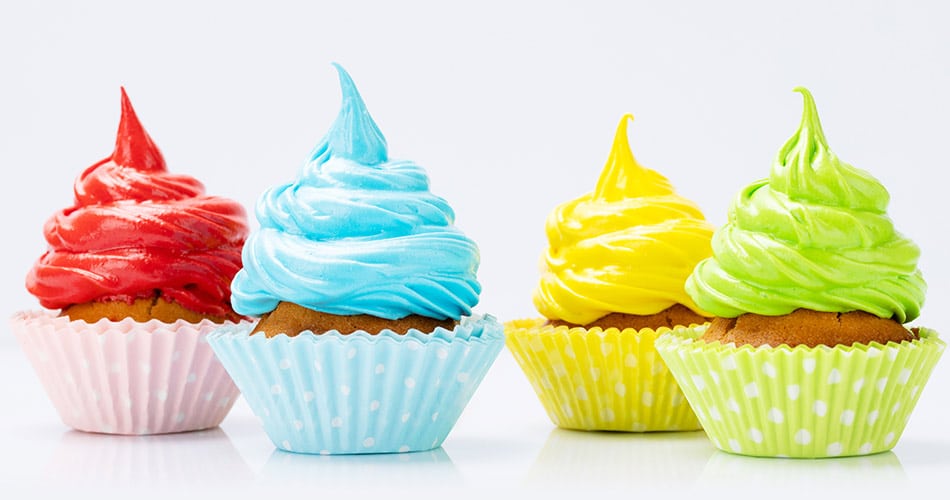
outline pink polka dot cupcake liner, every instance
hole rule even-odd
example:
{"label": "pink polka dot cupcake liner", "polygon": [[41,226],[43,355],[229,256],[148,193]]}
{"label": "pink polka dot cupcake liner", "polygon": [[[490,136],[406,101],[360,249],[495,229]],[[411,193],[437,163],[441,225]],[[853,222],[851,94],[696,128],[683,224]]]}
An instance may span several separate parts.
{"label": "pink polka dot cupcake liner", "polygon": [[199,430],[219,426],[230,410],[240,393],[206,342],[207,334],[221,326],[206,320],[199,323],[180,321],[171,324],[153,320],[142,323],[128,319],[117,322],[102,320],[92,324],[57,316],[49,311],[18,312],[10,319],[11,328],[62,421],[69,427],[86,432],[133,435],[160,434]]}
{"label": "pink polka dot cupcake liner", "polygon": [[656,340],[656,347],[679,384],[710,439],[722,451],[749,456],[814,458],[867,455],[890,450],[896,445],[931,373],[946,347],[933,330],[919,328],[919,339],[909,342],[810,348],[806,346],[754,347],[702,342],[703,327],[677,329]]}
{"label": "pink polka dot cupcake liner", "polygon": [[268,339],[262,334],[250,335],[253,326],[224,327],[210,334],[209,343],[236,383],[274,445],[284,451],[312,454],[360,454],[399,453],[430,450],[441,446],[504,345],[503,326],[492,316],[464,317],[454,330],[438,328],[430,334],[411,329],[404,336],[387,329],[374,335],[361,331],[345,335],[332,331],[318,335],[307,331],[291,337],[282,334]]}

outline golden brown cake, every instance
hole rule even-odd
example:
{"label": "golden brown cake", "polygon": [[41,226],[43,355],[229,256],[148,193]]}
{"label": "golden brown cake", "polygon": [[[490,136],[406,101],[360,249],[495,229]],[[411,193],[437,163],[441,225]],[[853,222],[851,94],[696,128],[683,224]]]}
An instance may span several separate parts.
{"label": "golden brown cake", "polygon": [[621,330],[629,328],[637,330],[649,328],[656,330],[662,327],[673,328],[677,326],[689,326],[695,324],[703,324],[709,321],[709,318],[704,317],[685,306],[681,304],[676,304],[658,313],[649,315],[639,315],[620,313],[611,313],[584,325],[579,325],[560,320],[550,320],[546,323],[553,326],[564,326],[573,327],[582,326],[588,328],[598,327],[605,330],[614,327]]}
{"label": "golden brown cake", "polygon": [[371,334],[376,334],[385,329],[391,330],[396,333],[405,334],[411,329],[416,329],[422,332],[432,332],[439,326],[451,331],[459,323],[455,320],[439,320],[417,315],[411,315],[401,319],[390,320],[364,314],[344,316],[325,313],[306,308],[290,302],[280,302],[273,312],[263,314],[251,334],[263,333],[269,338],[283,333],[292,337],[304,331],[310,331],[317,334],[335,330],[345,335],[358,331],[364,331]]}

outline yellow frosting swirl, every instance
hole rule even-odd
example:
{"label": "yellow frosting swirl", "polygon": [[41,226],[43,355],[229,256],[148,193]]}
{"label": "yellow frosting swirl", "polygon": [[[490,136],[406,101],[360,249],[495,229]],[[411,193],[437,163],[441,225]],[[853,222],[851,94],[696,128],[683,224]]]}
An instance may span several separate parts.
{"label": "yellow frosting swirl", "polygon": [[536,307],[544,317],[584,325],[614,312],[638,315],[655,314],[678,303],[708,317],[684,291],[684,283],[697,263],[711,255],[711,238],[714,230],[694,203],[676,194],[667,178],[655,171],[641,166],[630,151],[626,125],[634,118],[627,113],[620,121],[609,158],[593,192],[557,206],[545,222],[549,246],[543,258],[541,281],[532,298]]}

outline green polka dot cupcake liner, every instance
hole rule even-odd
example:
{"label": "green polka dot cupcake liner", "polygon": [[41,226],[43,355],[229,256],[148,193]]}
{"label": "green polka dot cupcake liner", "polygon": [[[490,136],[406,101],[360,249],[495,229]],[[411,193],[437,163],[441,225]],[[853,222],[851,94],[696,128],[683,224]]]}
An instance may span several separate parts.
{"label": "green polka dot cupcake liner", "polygon": [[280,334],[269,339],[262,334],[250,335],[253,324],[222,328],[208,335],[208,342],[253,411],[263,424],[264,430],[276,447],[284,451],[312,454],[358,454],[397,453],[430,450],[441,446],[504,345],[503,327],[495,318],[485,315],[464,318],[453,330],[438,328],[429,334],[410,329],[404,336],[387,329],[374,335],[361,331],[345,335],[332,331],[318,335],[308,331],[292,337]]}
{"label": "green polka dot cupcake liner", "polygon": [[919,328],[919,340],[899,343],[838,346],[756,347],[704,342],[700,338],[706,326],[676,329],[656,340],[655,346],[679,384],[707,434],[717,448],[726,452],[748,456],[813,458],[867,455],[891,450],[898,441],[929,377],[946,346],[934,330]]}

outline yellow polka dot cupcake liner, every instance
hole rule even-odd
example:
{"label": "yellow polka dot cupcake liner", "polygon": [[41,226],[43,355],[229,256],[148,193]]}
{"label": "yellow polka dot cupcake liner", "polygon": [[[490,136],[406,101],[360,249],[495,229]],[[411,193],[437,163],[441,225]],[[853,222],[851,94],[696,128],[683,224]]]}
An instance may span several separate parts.
{"label": "yellow polka dot cupcake liner", "polygon": [[898,441],[929,377],[946,346],[933,330],[920,328],[918,340],[910,342],[812,348],[805,346],[756,347],[704,342],[700,338],[706,326],[673,330],[656,341],[656,348],[677,380],[707,434],[716,447],[726,452],[750,456],[815,458],[866,455],[891,450]]}
{"label": "yellow polka dot cupcake liner", "polygon": [[505,324],[506,344],[528,379],[553,423],[561,428],[583,430],[640,432],[659,431],[684,431],[701,429],[700,424],[675,380],[654,347],[655,338],[670,329],[605,329],[545,325],[543,319],[513,320]]}

